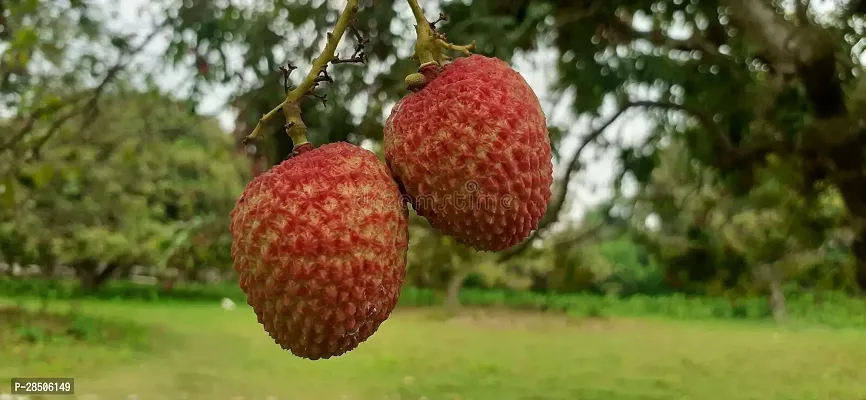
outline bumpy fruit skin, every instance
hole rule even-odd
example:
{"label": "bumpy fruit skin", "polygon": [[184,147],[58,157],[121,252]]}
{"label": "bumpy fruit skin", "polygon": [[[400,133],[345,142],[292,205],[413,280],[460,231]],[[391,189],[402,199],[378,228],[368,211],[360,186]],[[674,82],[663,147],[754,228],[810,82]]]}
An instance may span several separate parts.
{"label": "bumpy fruit skin", "polygon": [[428,78],[424,88],[403,98],[393,109],[385,125],[384,140],[386,162],[417,212],[428,220],[433,227],[478,250],[499,251],[520,243],[530,235],[547,209],[553,180],[552,154],[546,120],[538,99],[524,79],[502,60],[476,55],[458,59],[437,71],[423,71]]}
{"label": "bumpy fruit skin", "polygon": [[408,216],[405,203],[387,168],[371,151],[343,142],[325,145],[296,155],[254,179],[239,198],[231,215],[232,255],[239,282],[260,322],[277,344],[297,356],[314,360],[342,355],[370,337],[388,317],[396,305],[404,278],[408,243]]}

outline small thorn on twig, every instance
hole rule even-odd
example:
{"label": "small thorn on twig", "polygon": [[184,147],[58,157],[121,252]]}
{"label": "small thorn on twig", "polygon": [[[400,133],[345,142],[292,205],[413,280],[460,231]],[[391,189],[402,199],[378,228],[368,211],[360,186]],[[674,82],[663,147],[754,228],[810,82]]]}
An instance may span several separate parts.
{"label": "small thorn on twig", "polygon": [[344,59],[339,58],[339,54],[334,57],[336,58],[331,61],[332,64],[355,63],[362,63],[362,64],[366,62],[366,56],[362,49],[361,51],[355,53],[352,57]]}
{"label": "small thorn on twig", "polygon": [[279,70],[283,76],[284,89],[286,94],[288,93],[290,88],[289,83],[289,77],[292,72],[299,67],[289,62],[286,67],[280,66]]}
{"label": "small thorn on twig", "polygon": [[314,83],[317,85],[318,83],[323,82],[333,83],[334,81],[327,71],[327,68],[328,64],[324,64],[326,65],[320,70],[319,74],[315,79]]}
{"label": "small thorn on twig", "polygon": [[366,61],[366,54],[365,54],[363,45],[357,45],[354,52],[350,59],[355,60],[359,60],[356,62],[365,63]]}
{"label": "small thorn on twig", "polygon": [[351,35],[353,36],[356,41],[358,45],[362,46],[362,47],[369,43],[369,39],[363,37],[357,29],[354,25],[354,24],[349,26],[349,30]]}
{"label": "small thorn on twig", "polygon": [[327,94],[321,95],[316,94],[316,93],[312,90],[305,94],[314,97],[318,99],[322,102],[323,106],[327,107]]}
{"label": "small thorn on twig", "polygon": [[341,59],[337,55],[335,64],[344,63],[366,63],[366,55],[364,50],[366,45],[369,43],[369,39],[363,37],[354,25],[358,21],[353,19],[353,23],[349,25],[348,30],[355,40],[356,42],[353,55],[347,59]]}
{"label": "small thorn on twig", "polygon": [[447,21],[448,19],[447,15],[444,15],[446,14],[440,12],[437,20],[434,21],[429,23],[431,28],[435,30],[438,23],[443,21]]}
{"label": "small thorn on twig", "polygon": [[333,35],[333,33],[331,32],[327,32],[327,40],[331,40],[331,39]]}

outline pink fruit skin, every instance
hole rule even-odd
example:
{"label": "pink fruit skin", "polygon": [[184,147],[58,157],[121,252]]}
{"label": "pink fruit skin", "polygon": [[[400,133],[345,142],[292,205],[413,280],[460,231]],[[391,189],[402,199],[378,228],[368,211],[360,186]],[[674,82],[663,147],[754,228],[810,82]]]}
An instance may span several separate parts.
{"label": "pink fruit skin", "polygon": [[385,165],[372,152],[341,141],[302,152],[259,176],[248,184],[231,214],[232,254],[240,285],[263,327],[278,345],[297,356],[315,360],[338,356],[354,349],[376,332],[395,307],[404,280],[408,242],[408,213],[403,198]]}
{"label": "pink fruit skin", "polygon": [[424,88],[405,97],[395,106],[385,124],[384,139],[386,162],[415,210],[441,232],[451,236],[461,243],[482,251],[499,251],[515,245],[526,239],[537,226],[547,209],[553,180],[552,151],[545,117],[537,97],[525,80],[504,61],[473,54],[446,65],[437,73],[425,73],[429,80]]}

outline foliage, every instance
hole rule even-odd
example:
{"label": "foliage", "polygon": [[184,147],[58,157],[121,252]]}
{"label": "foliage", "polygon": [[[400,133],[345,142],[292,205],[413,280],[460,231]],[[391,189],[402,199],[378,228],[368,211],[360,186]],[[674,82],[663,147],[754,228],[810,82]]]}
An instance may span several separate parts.
{"label": "foliage", "polygon": [[[852,254],[845,240],[853,234],[844,224],[847,213],[837,192],[828,190],[820,198],[810,201],[776,179],[786,167],[776,164],[777,171],[766,171],[756,177],[755,187],[744,195],[735,195],[717,182],[710,169],[690,162],[689,152],[676,142],[660,151],[660,161],[635,208],[633,219],[641,242],[649,248],[664,270],[668,286],[688,292],[718,295],[763,291],[765,285],[758,275],[763,267],[772,265],[789,280],[805,288],[825,287],[829,284],[838,289],[856,291]],[[647,227],[644,220],[651,215],[662,221],[658,227]]]}
{"label": "foliage", "polygon": [[[99,112],[99,102],[103,94],[115,88],[115,82],[130,69],[143,72],[136,58],[161,32],[163,26],[159,26],[141,36],[109,29],[108,24],[117,15],[116,10],[109,13],[91,2],[79,0],[60,2],[49,0],[6,1],[0,5],[0,119],[12,114],[13,119],[4,124],[4,134],[0,143],[0,155],[3,159],[5,168],[14,169],[20,164],[36,162],[44,145],[61,129],[69,126],[75,119],[84,130]],[[145,74],[139,74],[146,82],[149,77]],[[6,179],[4,183],[7,187],[12,184]],[[147,17],[143,12],[138,17]]]}
{"label": "foliage", "polygon": [[[66,92],[63,87],[76,87],[92,79],[110,66],[105,64],[104,54],[105,46],[123,45],[124,39],[118,37],[112,42],[99,17],[93,13],[87,2],[78,0],[63,2],[37,0],[5,2],[0,10],[0,70],[0,99],[4,108],[14,109],[23,114],[48,107],[53,113],[66,106],[58,95]],[[20,140],[16,134],[4,138],[3,145],[10,144],[6,139]],[[73,44],[76,42],[87,44],[79,47]]]}
{"label": "foliage", "polygon": [[[539,60],[551,55],[554,65],[536,65],[552,86],[542,101],[549,117],[566,108],[569,119],[588,118],[601,127],[584,132],[567,124],[550,130],[560,168],[580,172],[588,144],[617,155],[620,170],[611,204],[601,214],[602,230],[589,222],[561,227],[557,232],[538,232],[514,258],[473,253],[421,225],[413,225],[408,279],[411,284],[440,289],[465,281],[471,286],[559,292],[658,293],[669,291],[736,298],[765,292],[761,270],[779,271],[788,286],[854,292],[866,288],[866,182],[863,177],[866,100],[863,66],[864,2],[855,0],[823,12],[801,0],[775,2],[738,0],[682,1],[629,0],[576,2],[560,0],[442,1],[439,5],[449,18],[437,26],[453,42],[476,42],[479,53],[510,60]],[[188,269],[229,266],[226,214],[245,177],[231,148],[250,154],[257,169],[282,161],[292,148],[280,122],[271,125],[264,141],[245,148],[238,142],[285,92],[277,68],[293,62],[303,70],[321,49],[340,6],[323,1],[255,0],[241,3],[167,0],[155,3],[152,25],[139,38],[108,29],[112,16],[94,2],[31,0],[4,2],[0,14],[0,96],[9,119],[3,120],[0,144],[0,254],[8,260],[46,265],[72,262],[93,275],[139,263]],[[300,104],[313,144],[345,140],[379,149],[384,115],[406,91],[403,78],[418,67],[409,57],[414,37],[406,3],[394,0],[363,1],[355,26],[367,40],[367,65],[332,69],[327,106],[311,98]],[[135,61],[159,33],[170,38],[156,68],[176,68],[191,77],[180,86],[193,88],[180,102],[152,93],[137,94],[154,76]],[[215,83],[236,86],[230,104],[239,112],[233,140],[191,113]],[[609,122],[637,107],[646,110],[652,127],[647,138],[629,144],[605,134]],[[554,201],[544,221],[553,223],[568,203],[570,173],[553,189],[564,201]],[[578,152],[564,155],[561,143],[566,139],[581,142]],[[624,187],[637,181],[640,193],[625,200]],[[349,55],[349,43],[337,50]]]}
{"label": "foliage", "polygon": [[142,285],[118,279],[107,283],[98,291],[93,292],[83,290],[76,282],[65,280],[52,280],[0,278],[0,295],[13,298],[21,298],[32,297],[36,294],[46,297],[51,300],[77,299],[88,298],[106,300],[132,300],[147,301],[170,300],[198,302],[212,302],[217,303],[224,298],[228,298],[238,303],[246,303],[245,295],[236,284],[216,284],[212,285],[189,283],[175,285],[170,288],[156,285]]}
{"label": "foliage", "polygon": [[122,343],[136,347],[144,350],[148,344],[149,329],[142,325],[131,322],[125,323],[87,315],[71,310],[64,312],[59,312],[52,310],[35,310],[30,308],[18,306],[0,306],[0,314],[4,323],[0,326],[0,338],[9,346],[21,343],[59,344],[82,343],[96,343],[107,345]]}
{"label": "foliage", "polygon": [[13,191],[13,205],[0,211],[4,218],[0,231],[5,243],[17,243],[17,247],[6,245],[3,255],[7,262],[36,263],[49,267],[58,263],[74,267],[93,269],[101,262],[120,266],[182,264],[203,264],[227,265],[230,239],[224,227],[235,199],[242,189],[245,171],[234,154],[230,137],[223,133],[215,121],[201,118],[183,109],[183,105],[156,92],[140,93],[128,90],[111,94],[100,103],[103,110],[87,130],[61,129],[47,144],[52,150],[41,155],[38,163],[32,162],[6,173],[15,178],[15,185],[6,186],[6,191]]}
{"label": "foliage", "polygon": [[[410,219],[410,249],[407,261],[407,282],[413,284],[431,288],[444,289],[447,285],[452,276],[463,274],[465,275],[476,274],[488,270],[484,267],[491,264],[494,258],[490,253],[478,252],[468,247],[461,245],[449,236],[443,235],[431,228],[425,219],[412,212]],[[489,275],[482,279],[495,281],[498,277]]]}
{"label": "foliage", "polygon": [[[639,317],[654,316],[689,320],[734,319],[765,320],[772,315],[766,299],[759,297],[743,297],[735,299],[703,296],[687,296],[680,294],[636,294],[623,296],[582,293],[569,294],[537,293],[517,290],[465,288],[459,292],[460,304],[468,307],[497,308],[565,313],[575,317]],[[141,285],[119,280],[109,282],[97,292],[82,291],[74,282],[0,278],[0,296],[12,298],[32,298],[35,293],[49,293],[52,300],[97,299],[117,301],[176,302],[205,302],[216,306],[225,297],[239,304],[247,302],[243,293],[235,284],[178,284],[169,289],[158,286]],[[790,292],[788,310],[794,321],[843,327],[866,327],[866,305],[861,299],[836,292],[802,291]],[[435,307],[445,304],[446,295],[441,291],[407,285],[402,290],[398,305],[402,307]]]}

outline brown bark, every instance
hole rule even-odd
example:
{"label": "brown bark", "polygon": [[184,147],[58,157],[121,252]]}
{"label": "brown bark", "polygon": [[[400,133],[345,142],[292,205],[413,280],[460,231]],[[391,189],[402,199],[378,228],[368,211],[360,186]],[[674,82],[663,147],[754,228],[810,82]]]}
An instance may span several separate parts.
{"label": "brown bark", "polygon": [[[807,21],[802,21],[797,25],[778,14],[768,0],[723,0],[734,21],[755,44],[759,45],[767,55],[776,72],[796,77],[802,82],[815,119],[810,127],[803,131],[800,151],[808,151],[814,155],[803,159],[810,164],[807,169],[815,173],[814,181],[827,180],[838,187],[853,221],[852,226],[858,234],[853,250],[858,263],[857,270],[857,280],[860,287],[866,289],[866,179],[862,172],[866,166],[866,78],[861,76],[847,105],[838,69],[840,65],[850,68],[850,60],[837,58],[838,42],[829,32]],[[856,0],[850,4],[849,14],[853,15],[866,7],[864,1]]]}
{"label": "brown bark", "polygon": [[770,290],[770,305],[773,313],[773,317],[777,322],[781,322],[785,320],[787,316],[786,303],[786,299],[781,287],[781,281],[777,279],[772,279],[769,284]]}
{"label": "brown bark", "polygon": [[856,237],[852,247],[855,257],[857,261],[855,267],[855,281],[861,290],[866,291],[866,229],[859,231]]}
{"label": "brown bark", "polygon": [[470,274],[470,270],[463,270],[459,271],[456,271],[451,277],[447,285],[445,304],[445,306],[448,310],[455,311],[461,307],[459,296],[461,290],[464,282]]}
{"label": "brown bark", "polygon": [[86,292],[91,292],[97,290],[109,280],[120,265],[116,263],[109,263],[100,269],[100,263],[94,260],[81,260],[72,264],[79,279],[81,289]]}
{"label": "brown bark", "polygon": [[769,291],[769,295],[767,300],[772,312],[773,317],[777,322],[781,322],[785,320],[787,316],[786,298],[782,287],[784,276],[784,272],[778,262],[767,264],[756,269],[755,273],[757,280],[766,284]]}
{"label": "brown bark", "polygon": [[804,84],[814,115],[821,120],[846,115],[845,98],[841,81],[836,72],[837,58],[836,60],[837,41],[824,29],[807,23],[797,26],[778,13],[768,0],[724,0],[735,23],[743,28],[747,37],[760,46],[766,52],[775,71],[784,75],[796,75]]}

